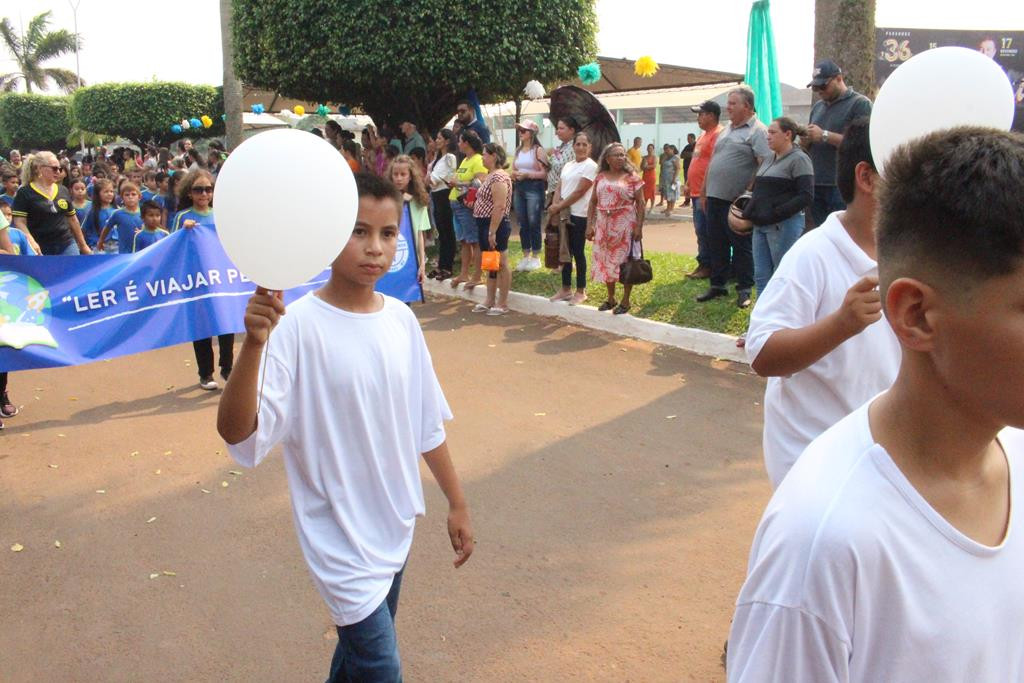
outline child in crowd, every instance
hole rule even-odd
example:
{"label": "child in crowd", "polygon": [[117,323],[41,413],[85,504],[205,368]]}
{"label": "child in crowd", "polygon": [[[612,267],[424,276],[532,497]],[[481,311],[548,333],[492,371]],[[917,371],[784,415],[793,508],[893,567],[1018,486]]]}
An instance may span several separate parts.
{"label": "child in crowd", "polygon": [[88,198],[86,182],[82,178],[74,180],[71,184],[70,189],[72,197],[72,204],[75,209],[77,218],[84,231],[85,222],[91,209],[92,203]]}
{"label": "child in crowd", "polygon": [[[451,417],[417,319],[403,303],[374,291],[375,284],[388,270],[396,251],[403,200],[390,182],[368,174],[357,174],[359,208],[351,238],[334,261],[327,285],[284,307],[280,292],[271,294],[258,287],[245,312],[246,334],[237,363],[219,404],[217,426],[233,457],[244,466],[256,466],[278,442],[282,442],[299,542],[317,588],[327,604],[339,633],[328,681],[402,681],[394,618],[417,515],[425,513],[418,461],[421,455],[449,502],[447,528],[456,556],[456,568],[467,562],[474,548],[468,507],[448,452],[443,422]],[[343,348],[336,343],[340,338],[352,341]]]}
{"label": "child in crowd", "polygon": [[154,170],[146,170],[143,175],[143,181],[144,185],[141,190],[141,201],[146,202],[155,198],[158,195],[157,174]]}
{"label": "child in crowd", "polygon": [[[1024,207],[1018,192],[1024,184],[1024,136],[980,128],[961,128],[933,133],[896,150],[885,165],[878,212],[879,282],[886,318],[902,348],[899,371],[892,388],[866,403],[812,442],[771,499],[755,536],[746,582],[739,597],[728,648],[728,674],[730,681],[1024,681],[1024,584],[1020,580],[1024,557],[1024,401]],[[950,187],[970,188],[968,192],[949,192]]]}
{"label": "child in crowd", "polygon": [[847,206],[845,211],[831,214],[823,225],[799,239],[786,255],[758,299],[751,316],[745,347],[755,373],[769,377],[764,400],[764,458],[773,487],[777,487],[808,444],[840,419],[890,385],[896,376],[900,356],[897,340],[881,316],[875,242],[876,189],[879,179],[871,156],[867,117],[849,124],[838,152],[836,181]]}
{"label": "child in crowd", "polygon": [[139,210],[139,204],[140,194],[137,186],[130,182],[124,182],[121,186],[121,195],[123,206],[112,213],[99,237],[97,246],[100,250],[104,250],[106,241],[110,232],[115,229],[117,233],[116,241],[117,249],[116,253],[125,254],[134,252],[135,233],[141,229],[143,222]]}
{"label": "child in crowd", "polygon": [[153,199],[141,203],[140,212],[143,222],[143,228],[135,234],[132,252],[137,252],[151,245],[168,236],[168,232],[161,227],[162,211],[161,207]]}
{"label": "child in crowd", "polygon": [[170,227],[170,221],[176,211],[177,203],[175,197],[175,186],[176,182],[173,174],[163,171],[158,171],[156,179],[158,194],[154,199],[160,206],[162,210],[162,225],[166,228]]}
{"label": "child in crowd", "polygon": [[19,188],[20,182],[18,172],[11,167],[5,165],[0,176],[3,186],[3,194],[0,194],[0,201],[12,207],[14,203],[14,198]]}
{"label": "child in crowd", "polygon": [[[82,224],[83,236],[94,253],[103,253],[97,246],[100,233],[106,225],[110,217],[117,208],[114,202],[115,195],[112,181],[104,177],[99,177],[94,180],[93,187],[94,198],[84,224]],[[118,236],[114,233],[107,236],[112,240],[116,240]],[[112,250],[106,253],[117,253]]]}
{"label": "child in crowd", "polygon": [[13,227],[12,220],[13,215],[11,206],[4,202],[0,202],[0,232],[6,232],[12,248],[7,252],[16,255],[37,255],[40,253],[38,247],[29,235],[17,228]]}
{"label": "child in crowd", "polygon": [[425,234],[431,230],[429,215],[429,196],[418,164],[411,156],[398,155],[388,168],[386,175],[402,195],[404,201],[403,214],[400,223],[406,220],[410,221],[415,243],[415,251],[418,265],[417,279],[422,285],[425,275]]}

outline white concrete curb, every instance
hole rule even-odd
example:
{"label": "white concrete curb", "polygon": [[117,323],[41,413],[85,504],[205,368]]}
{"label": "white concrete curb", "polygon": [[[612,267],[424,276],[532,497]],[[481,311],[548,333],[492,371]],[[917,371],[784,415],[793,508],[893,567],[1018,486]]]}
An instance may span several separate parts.
{"label": "white concrete curb", "polygon": [[[743,363],[747,362],[744,351],[735,346],[736,337],[692,328],[686,328],[666,323],[638,318],[628,315],[613,315],[608,312],[600,312],[591,306],[570,306],[563,302],[553,303],[542,297],[512,291],[509,296],[509,308],[522,313],[558,318],[589,328],[675,347],[703,355]],[[427,279],[423,286],[425,292],[437,296],[462,299],[482,303],[484,296],[483,284],[470,292],[466,292],[462,288],[452,289],[448,283]]]}

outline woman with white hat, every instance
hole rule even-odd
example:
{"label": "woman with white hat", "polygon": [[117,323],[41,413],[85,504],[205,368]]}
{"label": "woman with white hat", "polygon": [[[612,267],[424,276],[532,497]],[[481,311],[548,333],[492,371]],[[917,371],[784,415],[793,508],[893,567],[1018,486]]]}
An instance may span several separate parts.
{"label": "woman with white hat", "polygon": [[516,127],[519,135],[519,145],[516,149],[513,168],[510,174],[514,182],[513,206],[520,226],[520,240],[524,257],[517,266],[518,271],[531,271],[541,267],[540,258],[543,247],[541,233],[541,217],[544,207],[546,183],[549,163],[547,153],[537,138],[539,128],[536,122],[526,119],[518,123]]}

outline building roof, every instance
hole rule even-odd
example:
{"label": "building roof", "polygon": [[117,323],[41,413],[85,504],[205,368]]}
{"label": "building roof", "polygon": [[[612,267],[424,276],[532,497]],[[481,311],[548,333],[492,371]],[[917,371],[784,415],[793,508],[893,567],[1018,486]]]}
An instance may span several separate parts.
{"label": "building roof", "polygon": [[699,86],[741,82],[744,74],[673,65],[660,64],[657,73],[648,78],[637,76],[634,72],[634,60],[598,56],[597,60],[601,68],[602,78],[596,83],[584,86],[577,78],[566,83],[586,88],[595,94]]}

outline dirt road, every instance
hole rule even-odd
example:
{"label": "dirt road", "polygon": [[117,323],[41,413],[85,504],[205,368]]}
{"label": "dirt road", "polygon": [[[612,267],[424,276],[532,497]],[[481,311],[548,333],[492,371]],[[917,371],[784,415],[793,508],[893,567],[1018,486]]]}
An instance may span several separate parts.
{"label": "dirt road", "polygon": [[[770,490],[760,458],[762,382],[741,367],[516,313],[498,319],[474,316],[465,302],[443,301],[416,308],[456,419],[449,425],[449,441],[472,507],[479,546],[467,566],[455,572],[444,526],[444,499],[425,471],[428,514],[419,524],[402,592],[398,625],[407,681],[637,681],[721,680],[720,655],[754,528]],[[88,366],[13,374],[10,392],[24,408],[0,437],[0,681],[319,681],[325,678],[335,639],[329,617],[309,579],[295,539],[281,457],[273,456],[255,470],[243,470],[229,460],[213,426],[218,395],[197,389],[191,347],[186,345]]]}

